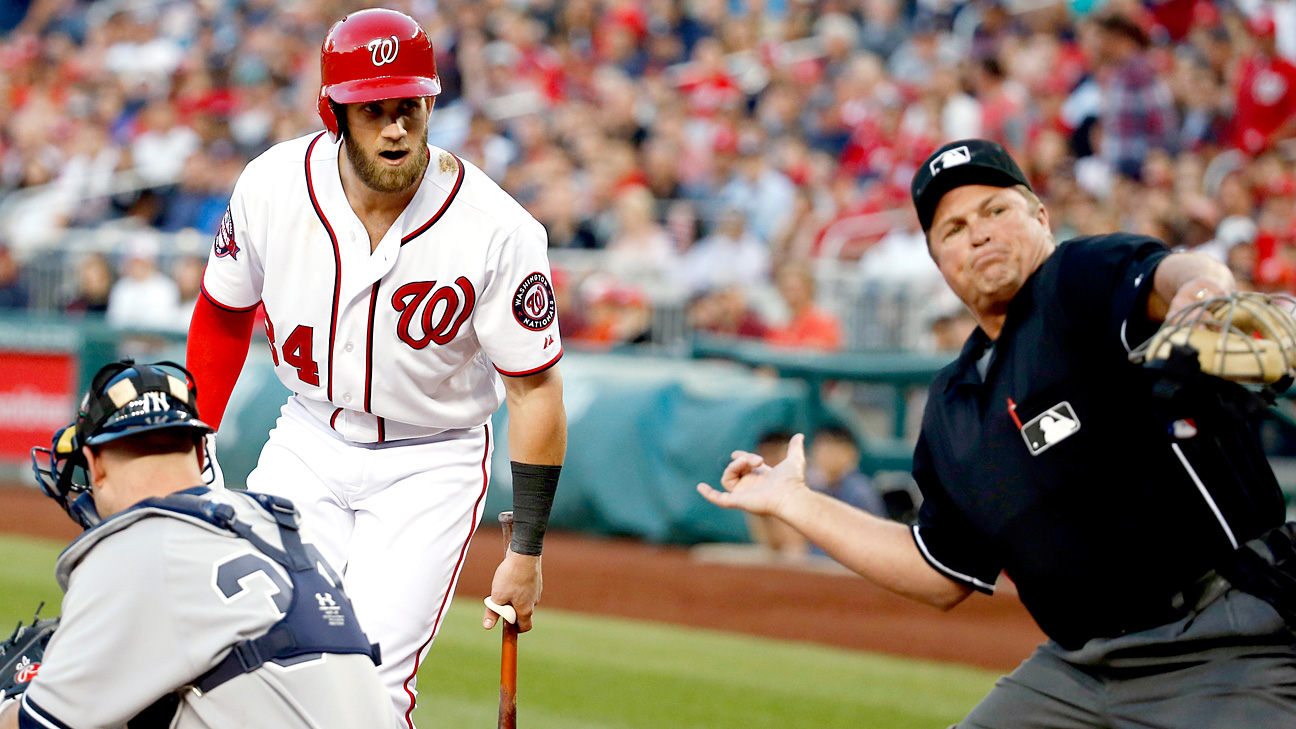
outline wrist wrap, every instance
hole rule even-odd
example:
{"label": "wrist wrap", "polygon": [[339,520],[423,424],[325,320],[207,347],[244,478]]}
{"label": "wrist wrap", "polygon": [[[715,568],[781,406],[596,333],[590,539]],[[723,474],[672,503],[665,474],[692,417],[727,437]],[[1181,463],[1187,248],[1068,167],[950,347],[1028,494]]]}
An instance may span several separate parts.
{"label": "wrist wrap", "polygon": [[513,493],[514,526],[510,547],[516,553],[533,556],[540,555],[561,469],[559,465],[539,465],[511,462]]}

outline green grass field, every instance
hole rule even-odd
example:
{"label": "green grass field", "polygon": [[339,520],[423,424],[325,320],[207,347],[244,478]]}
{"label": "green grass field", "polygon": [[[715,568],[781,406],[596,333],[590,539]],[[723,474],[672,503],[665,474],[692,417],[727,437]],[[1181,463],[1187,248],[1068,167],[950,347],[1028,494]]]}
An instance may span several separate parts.
{"label": "green grass field", "polygon": [[[990,688],[997,675],[978,670],[750,637],[554,611],[544,611],[534,631],[521,637],[519,652],[519,723],[526,729],[716,729],[943,728],[961,718]],[[455,603],[420,675],[421,697],[415,720],[425,729],[493,728],[497,709],[499,633],[482,631],[478,602]],[[28,621],[37,602],[47,600],[46,616],[57,615],[60,594],[51,574],[61,544],[0,536],[0,631],[7,633],[20,617]]]}

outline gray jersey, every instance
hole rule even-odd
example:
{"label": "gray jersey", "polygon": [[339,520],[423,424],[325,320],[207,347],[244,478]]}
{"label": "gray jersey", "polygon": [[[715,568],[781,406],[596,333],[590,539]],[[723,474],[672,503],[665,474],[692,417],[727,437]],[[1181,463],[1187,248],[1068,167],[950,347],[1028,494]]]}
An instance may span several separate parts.
{"label": "gray jersey", "polygon": [[[261,635],[284,615],[292,589],[287,571],[243,539],[198,519],[156,509],[137,509],[110,520],[73,543],[58,560],[57,576],[65,591],[61,624],[50,643],[40,673],[26,693],[21,706],[22,718],[37,727],[118,728],[163,696],[183,687],[218,663],[237,642]],[[205,693],[183,688],[173,729],[239,728],[314,729],[390,726],[393,722],[391,703],[369,656],[328,654],[279,663],[270,661]],[[274,520],[240,492],[217,492],[209,497],[232,503],[238,519],[252,526],[255,534],[276,547],[283,546]]]}

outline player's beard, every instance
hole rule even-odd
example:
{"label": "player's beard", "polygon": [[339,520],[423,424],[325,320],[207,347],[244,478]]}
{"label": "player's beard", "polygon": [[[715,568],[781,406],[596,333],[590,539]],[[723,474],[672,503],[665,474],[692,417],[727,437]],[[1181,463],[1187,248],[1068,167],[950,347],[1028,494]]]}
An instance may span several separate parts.
{"label": "player's beard", "polygon": [[428,133],[425,127],[418,142],[409,149],[409,158],[406,164],[394,168],[376,161],[378,156],[376,152],[371,155],[362,149],[346,129],[343,133],[348,160],[362,182],[371,189],[383,193],[398,193],[407,190],[421,179],[428,165],[429,155],[427,148]]}

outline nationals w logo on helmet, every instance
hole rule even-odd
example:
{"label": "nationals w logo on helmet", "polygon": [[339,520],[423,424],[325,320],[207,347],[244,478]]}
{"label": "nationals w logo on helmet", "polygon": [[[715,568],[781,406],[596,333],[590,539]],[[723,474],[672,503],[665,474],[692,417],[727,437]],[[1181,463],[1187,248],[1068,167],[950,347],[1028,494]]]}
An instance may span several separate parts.
{"label": "nationals w logo on helmet", "polygon": [[556,304],[551,286],[543,273],[535,272],[526,277],[517,289],[513,298],[513,311],[515,318],[522,326],[535,331],[540,331],[552,324],[556,315]]}
{"label": "nationals w logo on helmet", "polygon": [[372,40],[367,44],[367,48],[371,51],[374,66],[380,66],[395,61],[399,50],[399,44],[397,36],[393,35],[388,38],[376,38]]}

